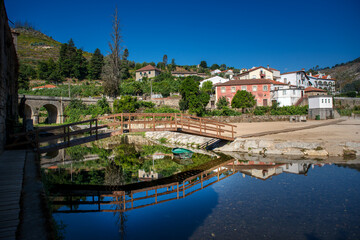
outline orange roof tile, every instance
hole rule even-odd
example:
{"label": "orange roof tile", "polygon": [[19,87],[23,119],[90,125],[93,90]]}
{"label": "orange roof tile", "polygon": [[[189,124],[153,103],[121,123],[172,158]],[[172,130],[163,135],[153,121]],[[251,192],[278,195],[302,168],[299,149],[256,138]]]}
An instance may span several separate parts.
{"label": "orange roof tile", "polygon": [[326,90],[321,89],[313,87],[308,87],[303,91],[308,92],[326,92]]}
{"label": "orange roof tile", "polygon": [[148,65],[144,67],[137,70],[136,71],[136,72],[143,71],[149,71],[154,70],[162,72],[161,71],[161,70],[151,65]]}

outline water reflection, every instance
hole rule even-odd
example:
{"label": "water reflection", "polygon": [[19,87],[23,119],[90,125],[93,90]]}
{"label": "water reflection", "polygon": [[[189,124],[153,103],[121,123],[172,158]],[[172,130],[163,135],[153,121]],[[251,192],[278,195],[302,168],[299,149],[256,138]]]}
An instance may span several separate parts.
{"label": "water reflection", "polygon": [[[145,234],[150,239],[208,239],[212,238],[229,239],[345,239],[358,239],[360,232],[358,224],[360,213],[360,207],[356,204],[360,198],[360,188],[357,183],[360,179],[358,172],[360,160],[328,159],[323,160],[303,159],[286,159],[282,157],[265,158],[261,156],[252,156],[233,153],[231,157],[227,156],[216,158],[201,155],[195,156],[193,165],[182,165],[173,161],[166,151],[153,148],[150,155],[146,149],[139,153],[123,147],[116,152],[110,152],[94,161],[72,161],[73,182],[70,178],[70,165],[59,164],[56,169],[45,169],[46,176],[50,183],[49,192],[55,218],[69,224],[67,238],[96,238],[102,236],[104,229],[116,228],[115,232],[107,231],[106,238],[137,239]],[[88,222],[91,215],[93,223],[91,229],[83,229],[77,222]]]}

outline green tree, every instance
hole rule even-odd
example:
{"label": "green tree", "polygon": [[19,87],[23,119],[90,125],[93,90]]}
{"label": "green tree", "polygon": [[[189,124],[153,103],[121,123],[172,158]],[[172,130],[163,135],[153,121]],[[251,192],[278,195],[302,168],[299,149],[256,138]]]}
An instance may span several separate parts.
{"label": "green tree", "polygon": [[199,82],[194,80],[194,78],[190,77],[186,77],[182,82],[179,88],[179,91],[182,97],[182,98],[179,103],[179,106],[182,111],[189,110],[190,113],[195,113],[199,116],[202,116],[205,112],[205,108],[208,103],[210,99],[210,96],[206,93],[199,90]]}
{"label": "green tree", "polygon": [[139,108],[139,104],[136,97],[128,96],[122,96],[121,98],[114,101],[113,105],[114,113],[134,113]]}
{"label": "green tree", "polygon": [[217,108],[217,109],[222,110],[220,109],[224,109],[224,108],[229,106],[229,102],[226,97],[222,96],[224,97],[220,97],[216,104]]}
{"label": "green tree", "polygon": [[165,67],[167,64],[168,58],[166,54],[163,56],[163,63]]}
{"label": "green tree", "polygon": [[213,64],[210,68],[212,70],[218,69],[221,67],[217,64]]}
{"label": "green tree", "polygon": [[72,73],[71,77],[74,77],[80,80],[84,80],[87,75],[87,61],[85,57],[83,56],[83,52],[80,48],[76,51],[76,55],[74,59],[73,60],[73,66]]}
{"label": "green tree", "polygon": [[234,108],[241,108],[243,113],[244,113],[245,109],[248,108],[254,107],[256,105],[256,101],[254,96],[251,93],[244,90],[238,90],[231,102],[231,107]]}
{"label": "green tree", "polygon": [[28,65],[24,64],[21,64],[19,69],[18,84],[19,89],[23,89],[27,90],[29,89],[30,75],[28,68]]}
{"label": "green tree", "polygon": [[126,48],[123,53],[123,60],[127,61],[128,55],[129,57],[129,52],[127,48]]}
{"label": "green tree", "polygon": [[227,67],[226,64],[221,64],[220,67],[221,72],[222,71],[226,70]]}
{"label": "green tree", "polygon": [[59,65],[51,58],[50,58],[47,63],[48,72],[47,73],[47,78],[45,79],[55,82],[59,82],[63,80],[60,72]]}
{"label": "green tree", "polygon": [[200,63],[200,67],[204,69],[208,68],[207,67],[207,62],[205,61],[201,61]]}
{"label": "green tree", "polygon": [[59,61],[58,60],[61,75],[64,77],[73,77],[74,72],[74,64],[77,53],[76,50],[75,45],[72,39],[71,39],[66,43],[62,44],[60,48]]}
{"label": "green tree", "polygon": [[213,85],[211,81],[207,81],[203,83],[201,89],[204,92],[210,95],[213,94],[214,94],[214,92]]}
{"label": "green tree", "polygon": [[97,48],[94,52],[94,54],[93,54],[89,64],[89,78],[93,80],[94,79],[100,79],[103,66],[104,66],[104,57],[101,53],[99,49]]}

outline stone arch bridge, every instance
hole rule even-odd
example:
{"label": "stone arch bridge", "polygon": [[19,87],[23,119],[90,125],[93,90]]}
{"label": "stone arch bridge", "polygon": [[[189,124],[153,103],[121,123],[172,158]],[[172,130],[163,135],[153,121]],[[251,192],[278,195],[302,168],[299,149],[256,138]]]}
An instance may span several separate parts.
{"label": "stone arch bridge", "polygon": [[[26,119],[32,119],[35,125],[39,123],[39,112],[41,107],[45,107],[48,113],[48,118],[47,123],[64,123],[64,111],[66,106],[70,104],[71,98],[67,97],[55,97],[43,96],[25,95],[26,100],[25,105],[25,115]],[[95,104],[101,98],[77,98],[82,100],[86,105]],[[113,104],[113,99],[107,99],[111,108]],[[19,104],[23,95],[19,95],[19,100],[18,98]]]}

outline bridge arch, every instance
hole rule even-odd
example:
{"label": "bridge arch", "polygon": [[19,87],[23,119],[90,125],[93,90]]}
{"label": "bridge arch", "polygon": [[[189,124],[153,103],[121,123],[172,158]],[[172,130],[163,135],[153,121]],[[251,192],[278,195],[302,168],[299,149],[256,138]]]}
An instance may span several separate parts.
{"label": "bridge arch", "polygon": [[25,104],[25,114],[24,112],[25,116],[25,119],[32,119],[33,113],[33,111],[31,107],[27,104]]}
{"label": "bridge arch", "polygon": [[48,115],[46,121],[45,119],[45,123],[59,123],[58,118],[58,114],[59,116],[58,111],[59,113],[58,107],[57,107],[54,105],[50,103],[46,104],[42,106],[47,110]]}

